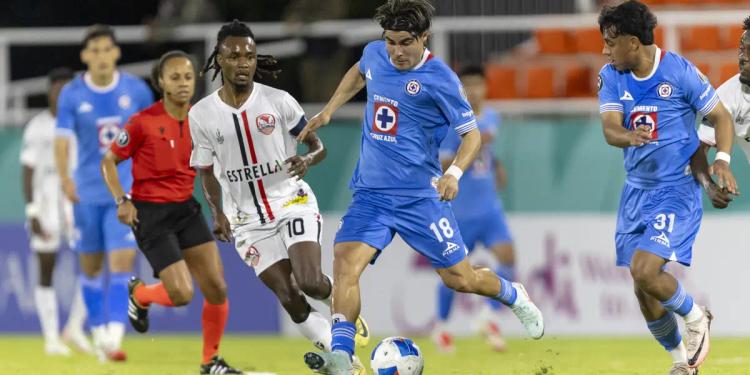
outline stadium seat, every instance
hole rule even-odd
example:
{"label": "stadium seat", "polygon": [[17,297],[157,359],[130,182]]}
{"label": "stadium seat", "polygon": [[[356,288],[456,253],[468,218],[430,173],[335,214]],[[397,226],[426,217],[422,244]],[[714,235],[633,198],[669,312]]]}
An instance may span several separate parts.
{"label": "stadium seat", "polygon": [[531,66],[526,71],[526,97],[531,98],[550,98],[556,96],[555,83],[555,69],[548,66]]}
{"label": "stadium seat", "polygon": [[546,54],[565,54],[574,52],[574,48],[571,36],[566,30],[558,29],[542,29],[535,32],[536,41],[539,49],[539,53]]}
{"label": "stadium seat", "polygon": [[603,48],[603,42],[601,34],[598,29],[577,29],[572,32],[572,37],[574,42],[575,52],[580,53],[601,53]]}
{"label": "stadium seat", "polygon": [[721,65],[720,70],[720,82],[714,86],[718,87],[730,78],[739,73],[739,66],[737,61],[730,61],[728,60]]}
{"label": "stadium seat", "polygon": [[679,33],[681,40],[681,48],[683,52],[696,51],[717,51],[722,49],[720,30],[717,26],[694,26],[692,27],[681,28]]}
{"label": "stadium seat", "polygon": [[663,46],[664,44],[664,29],[661,27],[657,27],[654,31],[654,39],[655,43],[659,46]]}
{"label": "stadium seat", "polygon": [[487,81],[487,96],[491,99],[508,99],[518,97],[516,81],[516,70],[512,67],[505,65],[488,65],[485,70],[485,74]]}
{"label": "stadium seat", "polygon": [[565,71],[565,80],[564,97],[592,97],[596,95],[593,89],[592,80],[594,73],[589,66],[581,65],[577,66],[570,66]]}
{"label": "stadium seat", "polygon": [[744,31],[741,25],[732,25],[734,26],[727,27],[723,30],[724,32],[721,45],[722,49],[731,50],[736,50],[739,46],[741,36]]}

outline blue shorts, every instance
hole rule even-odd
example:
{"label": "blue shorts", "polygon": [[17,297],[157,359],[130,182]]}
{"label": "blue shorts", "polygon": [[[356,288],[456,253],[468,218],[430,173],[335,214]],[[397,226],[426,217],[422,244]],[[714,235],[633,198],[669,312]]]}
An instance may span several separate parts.
{"label": "blue shorts", "polygon": [[670,261],[675,261],[687,266],[691,264],[693,244],[700,227],[702,216],[702,193],[698,184],[693,181],[682,185],[647,190],[635,188],[627,184],[623,188],[619,210],[615,238],[618,266],[629,266],[633,255],[636,249],[647,251]]}
{"label": "blue shorts", "polygon": [[85,253],[91,253],[116,250],[121,249],[136,249],[136,243],[135,238],[131,230],[131,228],[119,222],[117,218],[117,206],[113,203],[100,204],[94,203],[79,203],[74,205],[74,218],[76,230],[76,234],[73,243],[73,249],[78,252]]}
{"label": "blue shorts", "polygon": [[423,198],[389,195],[361,190],[354,193],[353,200],[343,218],[334,243],[347,242],[363,242],[380,251],[384,250],[396,233],[410,246],[428,259],[435,268],[448,268],[465,259],[467,252],[449,203],[441,201],[437,198]]}
{"label": "blue shorts", "polygon": [[502,209],[497,207],[482,214],[467,218],[457,217],[458,226],[469,252],[472,252],[480,242],[485,248],[490,248],[494,245],[512,243],[513,241],[511,234],[507,225],[505,215]]}

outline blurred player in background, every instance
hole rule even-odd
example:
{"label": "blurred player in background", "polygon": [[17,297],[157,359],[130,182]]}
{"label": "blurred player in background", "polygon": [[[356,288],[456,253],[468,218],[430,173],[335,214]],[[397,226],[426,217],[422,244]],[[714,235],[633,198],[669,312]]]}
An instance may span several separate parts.
{"label": "blurred player in background", "polygon": [[[172,51],[163,55],[153,69],[152,83],[163,96],[162,100],[131,117],[102,160],[102,175],[118,206],[118,220],[132,228],[139,247],[149,262],[155,275],[162,281],[148,286],[135,276],[129,284],[129,320],[136,331],[144,333],[149,329],[148,310],[152,303],[169,307],[186,305],[193,299],[193,274],[204,297],[202,318],[203,336],[203,353],[200,374],[240,374],[217,354],[226,323],[229,310],[222,264],[216,244],[202,214],[200,204],[192,197],[196,171],[188,166],[192,145],[187,116],[195,89],[196,72],[191,57],[181,51]],[[120,182],[116,165],[133,158],[133,187],[130,195],[126,193]]]}
{"label": "blurred player in background", "polygon": [[214,70],[213,78],[221,74],[223,87],[196,103],[189,112],[190,128],[195,146],[190,161],[192,166],[199,168],[204,192],[214,217],[214,232],[219,240],[227,242],[234,239],[238,254],[276,296],[302,334],[320,348],[331,350],[331,325],[327,318],[312,308],[302,293],[329,305],[333,289],[331,280],[322,273],[320,241],[322,222],[313,190],[301,179],[309,167],[320,162],[326,154],[322,141],[312,131],[300,140],[309,148],[306,154],[297,156],[297,142],[295,138],[307,123],[303,110],[294,98],[286,92],[255,82],[255,78],[263,74],[277,75],[276,60],[271,56],[257,54],[254,35],[248,26],[236,20],[220,28],[214,53],[208,59],[204,72]]}
{"label": "blurred player in background", "polygon": [[[354,349],[355,323],[361,308],[359,280],[367,265],[374,262],[396,233],[416,251],[428,258],[445,284],[452,289],[493,298],[511,307],[531,337],[540,339],[544,331],[542,314],[529,298],[522,285],[500,278],[488,269],[474,269],[466,258],[467,250],[448,201],[453,200],[458,192],[458,183],[463,173],[473,162],[481,147],[481,137],[474,114],[456,74],[426,48],[434,7],[426,0],[390,0],[376,10],[375,19],[383,29],[383,39],[367,44],[360,60],[345,74],[336,91],[321,112],[312,118],[298,138],[303,139],[311,132],[329,123],[334,112],[363,88],[367,90],[359,160],[350,184],[354,192],[353,199],[336,235],[334,253],[333,352],[307,353],[304,359],[309,368],[328,374],[351,374]],[[443,174],[438,156],[439,145],[448,132],[456,132],[462,139],[450,166]]]}
{"label": "blurred player in background", "polygon": [[[82,273],[81,283],[95,347],[100,358],[121,361],[126,358],[121,346],[127,320],[128,282],[132,274],[135,255],[135,240],[129,227],[117,221],[117,206],[110,195],[99,171],[101,159],[127,119],[153,102],[153,95],[144,81],[139,78],[117,70],[116,63],[120,56],[113,29],[104,25],[95,25],[88,29],[82,43],[81,60],[87,67],[87,72],[76,78],[64,87],[59,97],[55,150],[56,162],[64,193],[74,204],[74,216],[76,228],[75,250],[79,253]],[[71,177],[68,161],[69,140],[73,136],[77,138],[79,165]],[[132,181],[130,161],[119,164],[119,175],[124,188],[129,191]],[[105,282],[102,272],[106,254],[109,270],[109,282]]]}
{"label": "blurred player in background", "polygon": [[[477,125],[480,132],[482,145],[479,154],[459,182],[459,195],[450,203],[465,244],[470,254],[480,244],[493,253],[498,262],[495,272],[501,278],[511,281],[515,280],[514,267],[514,251],[512,237],[506,222],[502,201],[497,195],[497,191],[506,185],[506,172],[500,160],[495,157],[492,146],[501,122],[500,114],[491,108],[483,106],[486,95],[486,84],[483,69],[477,66],[464,68],[458,75],[477,120]],[[455,291],[441,282],[438,286],[438,320],[433,332],[433,340],[441,351],[450,352],[454,350],[452,337],[446,328],[453,303]],[[497,314],[504,304],[494,299],[487,299],[487,306],[491,311],[483,310],[480,316],[481,329],[486,336],[489,344],[494,350],[501,351],[506,350],[506,344],[501,335]],[[443,170],[447,170],[455,158],[461,143],[461,139],[456,132],[448,132],[440,147],[440,158]]]}
{"label": "blurred player in background", "polygon": [[39,266],[39,282],[34,292],[34,298],[45,342],[45,352],[50,355],[70,356],[70,349],[62,341],[87,354],[92,350],[83,330],[86,314],[80,289],[76,286],[76,292],[71,304],[69,316],[61,338],[59,333],[57,296],[52,285],[57,252],[62,244],[63,239],[70,239],[72,231],[72,207],[60,188],[60,182],[55,166],[54,155],[50,151],[53,147],[55,135],[55,117],[57,113],[57,100],[63,86],[73,78],[73,71],[68,68],[57,68],[48,73],[49,83],[47,96],[49,108],[35,116],[25,128],[20,161],[23,167],[23,190],[26,203],[26,212],[28,228],[30,235],[30,248],[36,253]]}
{"label": "blurred player in background", "polygon": [[[717,156],[713,168],[718,178],[718,186],[736,194],[737,186],[729,166],[729,156],[732,146],[732,120],[705,76],[691,63],[675,53],[664,51],[653,43],[656,18],[644,4],[636,1],[627,1],[617,6],[604,6],[598,20],[604,43],[603,54],[611,61],[600,71],[599,82],[600,113],[606,142],[613,146],[623,148],[627,175],[621,198],[615,237],[618,266],[629,267],[642,313],[652,334],[672,356],[673,364],[670,374],[695,374],[711,348],[709,332],[712,316],[708,309],[695,303],[692,297],[673,276],[663,269],[672,260],[688,267],[692,259],[692,247],[700,226],[702,215],[702,198],[699,185],[690,173],[690,162],[700,143],[695,128],[696,111],[717,127]],[[675,315],[680,315],[686,323],[685,343],[681,338]]]}

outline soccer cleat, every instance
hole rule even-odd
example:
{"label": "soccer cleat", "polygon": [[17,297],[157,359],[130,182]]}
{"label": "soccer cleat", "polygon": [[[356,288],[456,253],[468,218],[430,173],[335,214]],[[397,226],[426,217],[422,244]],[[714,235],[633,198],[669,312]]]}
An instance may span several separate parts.
{"label": "soccer cleat", "polygon": [[353,375],[368,375],[367,371],[365,367],[362,363],[357,356],[352,356],[352,361]]}
{"label": "soccer cleat", "polygon": [[513,282],[512,284],[517,292],[517,298],[514,304],[510,308],[520,321],[529,335],[534,339],[540,339],[544,334],[544,324],[542,312],[539,309],[531,300],[522,284]]}
{"label": "soccer cleat", "polygon": [[71,350],[63,343],[59,341],[54,341],[45,343],[45,353],[50,356],[56,356],[69,357],[71,354]]}
{"label": "soccer cleat", "polygon": [[697,375],[698,373],[698,369],[694,368],[690,368],[687,363],[675,363],[671,369],[670,370],[669,375]]}
{"label": "soccer cleat", "polygon": [[688,365],[692,368],[697,368],[705,361],[710,349],[710,327],[713,316],[711,312],[705,307],[700,307],[704,313],[702,318],[692,323],[686,323],[686,331],[685,338],[688,361]]}
{"label": "soccer cleat", "polygon": [[226,363],[222,357],[217,355],[212,358],[211,362],[201,365],[200,372],[201,375],[206,374],[242,374],[242,372],[232,367]]}
{"label": "soccer cleat", "polygon": [[135,299],[134,292],[137,287],[143,285],[143,281],[136,277],[132,277],[128,284],[129,297],[128,302],[128,317],[132,327],[139,333],[143,333],[147,332],[149,328],[148,309],[141,306]]}
{"label": "soccer cleat", "polygon": [[339,350],[331,352],[309,352],[304,355],[304,360],[307,366],[312,370],[317,373],[328,375],[352,375],[354,372],[351,356],[346,352]]}
{"label": "soccer cleat", "polygon": [[507,350],[507,345],[505,341],[502,337],[500,328],[498,324],[492,321],[488,321],[485,327],[486,340],[488,344],[495,351],[499,352],[503,352]]}
{"label": "soccer cleat", "polygon": [[64,343],[69,347],[73,348],[73,349],[85,354],[93,354],[93,349],[91,344],[83,331],[79,329],[70,329],[66,328],[62,333],[61,337]]}
{"label": "soccer cleat", "polygon": [[355,323],[356,331],[355,342],[358,347],[365,347],[368,345],[370,338],[370,334],[369,327],[367,323],[361,315],[359,315]]}
{"label": "soccer cleat", "polygon": [[106,357],[109,361],[116,362],[124,362],[127,360],[127,356],[125,352],[121,349],[118,349],[114,350],[105,351]]}
{"label": "soccer cleat", "polygon": [[455,347],[453,343],[453,338],[451,334],[444,330],[440,329],[434,331],[432,335],[433,342],[434,342],[440,352],[445,353],[451,353],[455,352]]}

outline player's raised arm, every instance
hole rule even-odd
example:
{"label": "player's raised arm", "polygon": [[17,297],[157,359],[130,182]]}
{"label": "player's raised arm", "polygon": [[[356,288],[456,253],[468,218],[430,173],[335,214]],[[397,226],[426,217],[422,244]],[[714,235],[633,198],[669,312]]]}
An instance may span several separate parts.
{"label": "player's raised arm", "polygon": [[342,79],[333,95],[326,105],[319,113],[312,117],[305,127],[297,137],[298,141],[303,142],[309,132],[313,131],[328,124],[332,116],[338,108],[347,102],[364,87],[366,83],[365,78],[359,68],[359,61],[349,69]]}
{"label": "player's raised arm", "polygon": [[733,194],[739,194],[738,186],[729,166],[732,147],[734,136],[734,126],[732,118],[720,100],[717,105],[706,115],[706,119],[712,124],[715,130],[715,135],[717,152],[715,161],[713,165],[713,172],[717,177],[717,183],[720,188],[724,188],[729,192]]}

